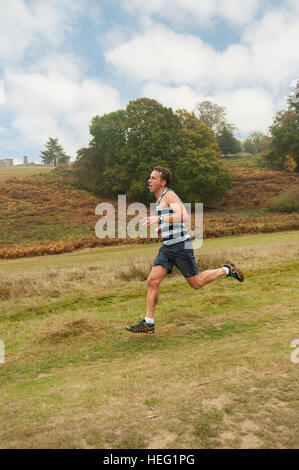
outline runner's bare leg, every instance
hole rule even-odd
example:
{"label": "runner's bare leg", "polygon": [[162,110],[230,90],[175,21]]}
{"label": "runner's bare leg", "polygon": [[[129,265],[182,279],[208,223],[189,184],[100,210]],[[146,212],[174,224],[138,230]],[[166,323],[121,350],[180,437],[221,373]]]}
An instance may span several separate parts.
{"label": "runner's bare leg", "polygon": [[162,281],[167,274],[168,273],[168,269],[162,266],[158,265],[153,267],[149,276],[147,280],[148,287],[147,296],[147,310],[146,317],[154,319],[155,310],[159,299],[159,286]]}
{"label": "runner's bare leg", "polygon": [[201,273],[191,277],[187,278],[185,278],[191,287],[195,289],[199,289],[204,287],[207,284],[214,281],[220,277],[225,276],[226,276],[226,272],[224,268],[223,267],[217,269],[204,271]]}

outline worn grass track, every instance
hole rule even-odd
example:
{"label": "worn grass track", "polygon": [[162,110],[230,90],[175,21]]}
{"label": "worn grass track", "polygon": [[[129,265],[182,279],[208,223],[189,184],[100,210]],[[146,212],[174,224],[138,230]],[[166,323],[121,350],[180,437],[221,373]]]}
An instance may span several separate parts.
{"label": "worn grass track", "polygon": [[[2,406],[0,412],[1,427],[0,436],[1,448],[204,448],[298,448],[298,381],[299,365],[291,361],[291,341],[299,336],[299,274],[299,232],[234,237],[205,241],[199,255],[202,263],[212,264],[228,255],[243,267],[246,277],[244,284],[223,278],[199,291],[193,291],[180,275],[168,277],[161,285],[161,296],[157,311],[155,335],[137,336],[127,333],[123,327],[144,315],[146,283],[138,279],[141,274],[128,260],[144,262],[144,273],[159,246],[138,246],[85,251],[57,257],[0,262],[0,336],[5,342],[6,362],[0,365]],[[125,264],[132,278],[129,282],[117,277]]]}

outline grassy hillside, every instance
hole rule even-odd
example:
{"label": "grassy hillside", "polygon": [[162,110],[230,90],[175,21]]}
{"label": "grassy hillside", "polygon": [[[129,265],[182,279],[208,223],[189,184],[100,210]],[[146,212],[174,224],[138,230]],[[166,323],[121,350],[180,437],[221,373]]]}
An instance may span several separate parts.
{"label": "grassy hillside", "polygon": [[14,178],[0,184],[0,217],[2,228],[0,235],[0,244],[14,245],[24,242],[28,243],[51,240],[60,240],[69,235],[85,235],[90,234],[89,223],[95,223],[94,209],[99,201],[93,196],[76,188],[69,172],[62,170],[53,170],[48,173],[22,178]]}
{"label": "grassy hillside", "polygon": [[51,172],[54,169],[50,167],[19,167],[13,166],[15,167],[9,167],[5,168],[0,167],[0,182],[6,181],[7,180],[11,178],[20,178],[47,173]]}
{"label": "grassy hillside", "polygon": [[[100,239],[95,237],[94,228],[100,216],[95,216],[95,209],[98,203],[106,201],[85,191],[79,190],[70,170],[57,169],[43,174],[20,178],[13,178],[0,183],[0,258],[9,258],[47,254],[55,254],[87,247],[103,246],[111,244],[142,243],[145,239]],[[294,230],[299,228],[299,213],[274,213],[270,211],[269,205],[274,197],[291,186],[299,183],[299,176],[288,173],[268,170],[260,167],[257,158],[227,159],[224,163],[234,173],[233,187],[220,203],[213,210],[207,209],[204,213],[204,238],[244,233],[271,232],[283,230]],[[113,202],[117,214],[117,200]]]}
{"label": "grassy hillside", "polygon": [[245,209],[257,210],[262,210],[268,207],[272,199],[281,192],[287,190],[290,186],[299,185],[299,173],[290,173],[286,171],[272,170],[261,166],[261,161],[259,157],[245,157],[233,158],[224,160],[224,165],[233,173],[234,177],[233,187],[231,188],[217,207],[233,212]]}
{"label": "grassy hillside", "polygon": [[206,240],[197,254],[200,268],[218,266],[223,259],[231,258],[243,268],[246,278],[243,284],[223,278],[199,291],[192,290],[181,276],[175,274],[163,280],[157,312],[155,335],[135,336],[125,331],[124,327],[144,315],[146,287],[144,280],[157,249],[155,245],[103,248],[50,257],[0,261],[0,336],[5,342],[5,364],[0,364],[1,395],[4,405],[0,410],[0,448],[298,448],[299,415],[297,397],[299,364],[291,362],[291,341],[298,337],[299,322],[298,231],[282,233],[248,235]]}

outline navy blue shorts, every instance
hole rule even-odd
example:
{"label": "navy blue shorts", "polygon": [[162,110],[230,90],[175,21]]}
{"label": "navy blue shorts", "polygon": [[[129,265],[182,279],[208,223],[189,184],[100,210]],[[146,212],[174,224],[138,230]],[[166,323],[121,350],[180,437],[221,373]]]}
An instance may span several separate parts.
{"label": "navy blue shorts", "polygon": [[184,241],[170,245],[163,244],[160,248],[159,252],[153,263],[153,266],[157,266],[160,265],[167,268],[171,273],[174,265],[180,270],[184,277],[191,277],[197,275],[199,272],[195,259],[193,248],[191,249],[185,249],[184,247],[185,241]]}

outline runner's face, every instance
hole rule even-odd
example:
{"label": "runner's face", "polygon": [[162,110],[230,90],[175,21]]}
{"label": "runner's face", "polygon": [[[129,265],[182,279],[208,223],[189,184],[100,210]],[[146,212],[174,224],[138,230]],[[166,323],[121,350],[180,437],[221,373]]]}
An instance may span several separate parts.
{"label": "runner's face", "polygon": [[155,170],[151,173],[149,180],[148,179],[149,188],[150,192],[155,192],[166,185],[164,185],[165,180],[162,180],[161,177],[161,173]]}

